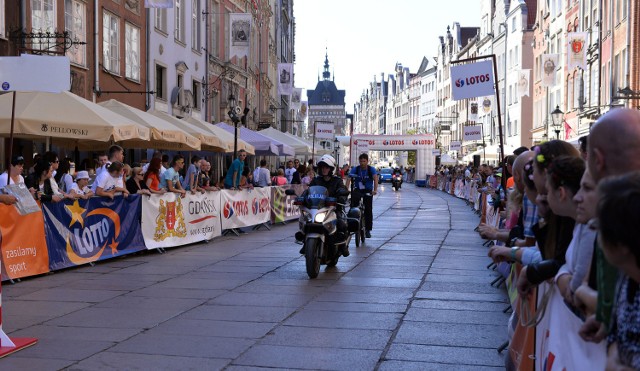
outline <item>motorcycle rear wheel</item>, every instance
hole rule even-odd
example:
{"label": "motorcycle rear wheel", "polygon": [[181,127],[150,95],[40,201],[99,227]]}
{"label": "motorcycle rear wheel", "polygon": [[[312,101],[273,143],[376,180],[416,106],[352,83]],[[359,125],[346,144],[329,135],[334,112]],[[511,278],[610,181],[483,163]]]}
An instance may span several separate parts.
{"label": "motorcycle rear wheel", "polygon": [[306,268],[308,276],[312,279],[316,278],[320,271],[320,264],[321,266],[320,258],[318,255],[318,253],[320,246],[317,244],[322,243],[317,239],[312,239],[307,240],[305,244],[305,252]]}

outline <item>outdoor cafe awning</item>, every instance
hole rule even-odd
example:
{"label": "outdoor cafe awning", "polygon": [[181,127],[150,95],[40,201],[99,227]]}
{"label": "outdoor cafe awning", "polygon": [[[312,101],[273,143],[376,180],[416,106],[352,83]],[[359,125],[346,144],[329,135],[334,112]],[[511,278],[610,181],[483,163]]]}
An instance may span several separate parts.
{"label": "outdoor cafe awning", "polygon": [[[233,134],[229,133],[223,129],[215,126],[216,125],[194,118],[189,116],[183,119],[192,124],[200,127],[205,128],[211,131],[227,146],[226,153],[233,153],[234,149],[234,138]],[[244,149],[248,154],[253,155],[255,154],[255,150],[253,146],[238,137],[238,149]]]}
{"label": "outdoor cafe awning", "polygon": [[201,141],[201,150],[205,151],[222,152],[226,151],[227,146],[212,131],[204,129],[189,123],[185,120],[182,120],[172,116],[164,112],[156,110],[150,110],[147,112],[164,120],[169,122],[197,138]]}
{"label": "outdoor cafe awning", "polygon": [[287,145],[291,146],[294,150],[296,155],[310,155],[312,150],[311,143],[308,143],[302,139],[295,136],[286,132],[282,132],[274,128],[270,127],[259,131],[258,133],[279,141]]}
{"label": "outdoor cafe awning", "polygon": [[[238,131],[240,138],[254,146],[256,155],[263,156],[284,156],[288,155],[293,156],[295,152],[292,148],[280,142],[251,130],[239,126]],[[234,135],[234,127],[222,122],[215,125]],[[281,153],[279,146],[280,144],[283,150]]]}

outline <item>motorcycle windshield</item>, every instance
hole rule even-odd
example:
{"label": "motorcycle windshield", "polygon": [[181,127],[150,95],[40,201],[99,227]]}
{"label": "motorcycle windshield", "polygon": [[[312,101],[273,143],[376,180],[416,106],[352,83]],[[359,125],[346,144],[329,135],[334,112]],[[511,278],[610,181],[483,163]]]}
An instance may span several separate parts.
{"label": "motorcycle windshield", "polygon": [[325,207],[325,202],[328,196],[328,191],[325,187],[321,186],[312,186],[308,188],[308,193],[306,199],[306,203],[308,208],[313,209],[319,209]]}

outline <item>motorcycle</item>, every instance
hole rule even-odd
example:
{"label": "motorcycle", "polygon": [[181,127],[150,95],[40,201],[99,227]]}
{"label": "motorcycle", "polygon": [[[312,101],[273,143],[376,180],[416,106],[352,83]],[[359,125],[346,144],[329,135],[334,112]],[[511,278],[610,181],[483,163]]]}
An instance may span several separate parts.
{"label": "motorcycle", "polygon": [[[303,250],[305,257],[307,274],[312,279],[318,276],[321,265],[334,266],[338,263],[339,258],[342,254],[342,248],[349,245],[351,238],[350,232],[343,241],[339,240],[337,224],[340,222],[336,213],[337,198],[329,197],[326,187],[319,186],[311,186],[303,196],[296,197],[294,204],[300,207],[301,215],[299,219],[299,231],[295,234],[296,241],[303,244]],[[349,192],[345,190],[336,196],[345,198]],[[285,190],[286,195],[295,195],[294,190]]]}
{"label": "motorcycle", "polygon": [[401,187],[403,181],[402,180],[402,176],[403,175],[394,173],[392,176],[392,186],[395,191],[398,191]]}

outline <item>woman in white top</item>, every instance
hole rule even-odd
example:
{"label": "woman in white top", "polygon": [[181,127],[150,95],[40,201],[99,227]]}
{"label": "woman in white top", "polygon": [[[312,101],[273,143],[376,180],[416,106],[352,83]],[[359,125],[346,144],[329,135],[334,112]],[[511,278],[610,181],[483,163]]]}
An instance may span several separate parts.
{"label": "woman in white top", "polygon": [[9,172],[5,172],[0,175],[0,190],[3,190],[4,187],[9,184],[14,184],[25,183],[22,173],[24,168],[24,160],[23,156],[19,155],[14,155],[11,160]]}
{"label": "woman in white top", "polygon": [[96,195],[99,196],[108,197],[112,199],[116,196],[123,195],[126,197],[130,194],[125,187],[124,189],[124,183],[122,177],[123,168],[123,164],[119,162],[113,162],[108,166],[106,170],[108,171],[110,176],[106,177],[102,179],[101,183],[97,184]]}
{"label": "woman in white top", "polygon": [[69,158],[64,158],[60,163],[55,175],[54,174],[54,179],[58,186],[59,191],[64,194],[69,194],[71,190],[73,184],[74,184],[72,176],[70,174],[70,170],[71,164]]}

